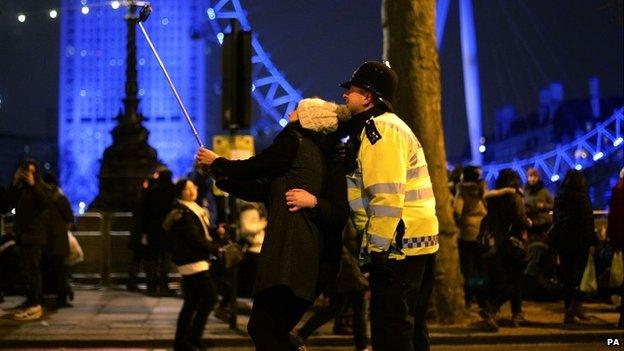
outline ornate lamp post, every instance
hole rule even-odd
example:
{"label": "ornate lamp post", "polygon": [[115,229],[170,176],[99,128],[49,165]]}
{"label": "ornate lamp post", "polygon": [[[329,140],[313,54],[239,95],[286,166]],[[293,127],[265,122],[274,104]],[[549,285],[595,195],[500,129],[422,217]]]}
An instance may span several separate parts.
{"label": "ornate lamp post", "polygon": [[143,116],[138,111],[139,100],[137,96],[138,89],[136,63],[136,36],[137,6],[130,3],[125,19],[127,23],[127,36],[126,77],[124,105],[124,109],[117,117],[117,124],[112,131],[113,143],[104,152],[99,175],[99,193],[89,209],[109,211],[127,211],[132,209],[139,198],[143,182],[148,176],[160,163],[157,158],[157,152],[147,142],[149,132],[142,126]]}

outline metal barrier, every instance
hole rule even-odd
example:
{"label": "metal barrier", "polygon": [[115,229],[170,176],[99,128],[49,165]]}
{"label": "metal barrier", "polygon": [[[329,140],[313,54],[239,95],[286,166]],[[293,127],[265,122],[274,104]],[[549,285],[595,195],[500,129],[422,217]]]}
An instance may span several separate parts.
{"label": "metal barrier", "polygon": [[73,233],[83,249],[85,260],[73,267],[73,275],[75,279],[97,279],[101,285],[108,286],[111,282],[111,278],[125,278],[132,259],[132,252],[129,247],[130,231],[133,226],[133,217],[131,212],[89,212],[76,216],[76,229]]}

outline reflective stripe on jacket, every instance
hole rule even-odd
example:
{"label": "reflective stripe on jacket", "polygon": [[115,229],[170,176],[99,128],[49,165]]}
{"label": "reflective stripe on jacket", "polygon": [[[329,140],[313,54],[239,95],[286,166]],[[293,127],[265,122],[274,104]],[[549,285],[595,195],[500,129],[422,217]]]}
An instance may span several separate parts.
{"label": "reflective stripe on jacket", "polygon": [[[397,116],[391,113],[385,113],[374,118],[374,123],[381,137],[373,146],[363,130],[360,136],[361,144],[358,154],[358,167],[354,173],[347,176],[348,190],[348,197],[356,230],[363,234],[362,248],[364,252],[379,251],[390,251],[390,258],[399,259],[409,256],[433,253],[438,250],[438,222],[435,213],[435,200],[426,162],[422,147],[410,128]],[[397,244],[397,232],[401,219],[404,226],[404,233]]]}

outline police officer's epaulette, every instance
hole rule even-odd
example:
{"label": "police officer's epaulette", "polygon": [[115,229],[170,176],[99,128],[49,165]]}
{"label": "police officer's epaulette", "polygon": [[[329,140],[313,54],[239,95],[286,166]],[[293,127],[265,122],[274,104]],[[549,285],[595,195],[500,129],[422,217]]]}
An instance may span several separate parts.
{"label": "police officer's epaulette", "polygon": [[382,138],[381,134],[380,134],[375,125],[374,120],[371,116],[365,123],[365,133],[370,143],[373,145]]}

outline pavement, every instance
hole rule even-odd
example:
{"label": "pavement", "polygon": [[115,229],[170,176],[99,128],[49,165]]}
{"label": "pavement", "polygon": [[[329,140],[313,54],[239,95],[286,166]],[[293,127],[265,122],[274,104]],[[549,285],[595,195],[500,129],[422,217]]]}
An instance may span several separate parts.
{"label": "pavement", "polygon": [[[169,348],[172,344],[177,316],[182,304],[181,298],[167,297],[149,297],[137,292],[129,292],[119,288],[106,288],[83,286],[76,286],[73,307],[61,309],[46,308],[44,316],[41,320],[29,322],[15,322],[10,317],[12,312],[24,299],[20,297],[8,296],[0,306],[0,349],[13,348],[57,347],[64,348],[104,347],[125,348]],[[624,342],[623,332],[616,327],[618,316],[613,305],[604,303],[585,303],[585,311],[590,315],[590,320],[571,327],[562,326],[563,308],[562,303],[527,302],[523,305],[527,323],[517,328],[511,328],[509,305],[505,305],[499,316],[500,331],[496,333],[486,332],[475,307],[471,308],[466,322],[458,325],[429,325],[432,345],[477,345],[555,343],[593,343],[604,346],[608,338],[617,338],[620,343]],[[207,345],[222,348],[234,347],[252,349],[251,341],[244,330],[249,316],[241,313],[238,320],[239,330],[230,330],[227,324],[211,315],[204,336]],[[332,335],[332,324],[328,323],[307,341],[312,349],[330,350],[333,346],[340,349],[352,345],[352,337]]]}

